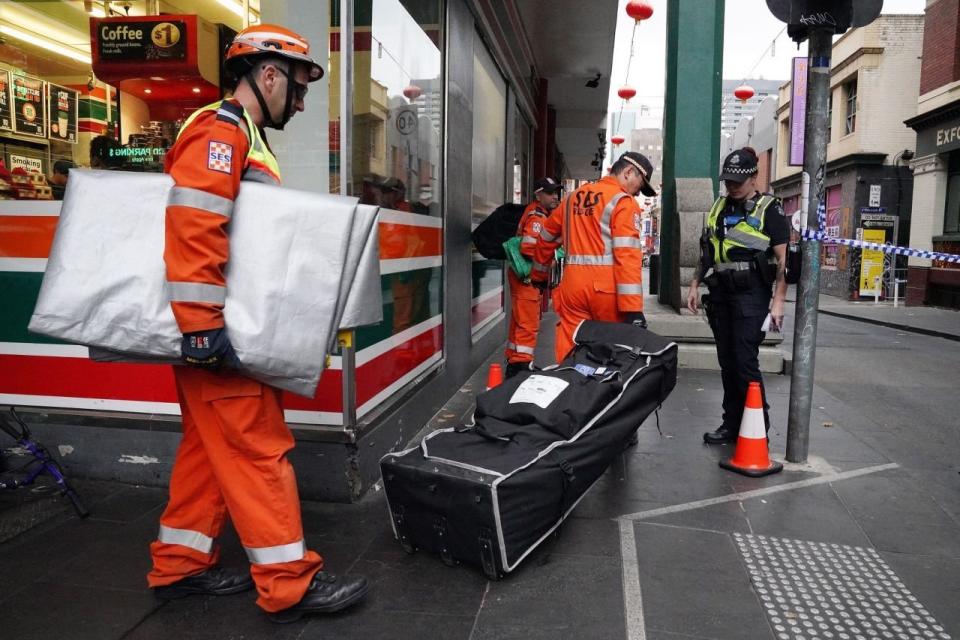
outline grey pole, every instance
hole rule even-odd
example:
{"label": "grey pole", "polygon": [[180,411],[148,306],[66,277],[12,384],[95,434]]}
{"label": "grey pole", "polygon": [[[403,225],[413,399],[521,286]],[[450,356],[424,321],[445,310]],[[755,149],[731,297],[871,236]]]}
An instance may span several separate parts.
{"label": "grey pole", "polygon": [[[353,104],[354,36],[354,0],[340,0],[340,126],[340,195],[350,195],[353,180],[351,151],[352,147]],[[342,379],[342,413],[343,427],[348,430],[355,427],[357,422],[356,383],[356,367],[355,332],[351,329],[338,331],[338,343],[341,349]]]}
{"label": "grey pole", "polygon": [[[793,355],[788,424],[786,460],[796,463],[806,462],[809,448],[809,429],[813,388],[820,275],[820,241],[803,239],[801,243],[803,266],[797,287]],[[807,228],[818,229],[817,209],[824,196],[826,164],[828,101],[830,89],[830,60],[833,34],[831,30],[817,28],[810,30],[808,52],[809,62],[804,147],[803,194],[807,207]]]}

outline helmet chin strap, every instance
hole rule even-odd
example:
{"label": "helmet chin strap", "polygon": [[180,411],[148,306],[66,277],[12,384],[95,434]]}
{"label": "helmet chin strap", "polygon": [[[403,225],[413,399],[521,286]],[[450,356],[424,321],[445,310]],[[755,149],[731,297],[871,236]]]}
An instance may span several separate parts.
{"label": "helmet chin strap", "polygon": [[292,110],[294,91],[293,83],[287,72],[280,71],[287,77],[286,96],[283,114],[279,122],[275,121],[263,95],[254,78],[253,68],[245,76],[245,77],[253,92],[262,112],[263,120],[263,126],[273,128],[277,130],[283,130],[285,126],[290,120],[293,114]]}

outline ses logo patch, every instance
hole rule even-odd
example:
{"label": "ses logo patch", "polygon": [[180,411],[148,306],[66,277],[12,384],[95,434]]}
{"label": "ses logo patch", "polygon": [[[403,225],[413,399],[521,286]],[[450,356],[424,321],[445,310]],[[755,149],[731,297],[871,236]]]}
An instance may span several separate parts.
{"label": "ses logo patch", "polygon": [[208,169],[223,172],[229,174],[232,172],[232,164],[233,146],[226,143],[215,141],[210,141],[208,149]]}

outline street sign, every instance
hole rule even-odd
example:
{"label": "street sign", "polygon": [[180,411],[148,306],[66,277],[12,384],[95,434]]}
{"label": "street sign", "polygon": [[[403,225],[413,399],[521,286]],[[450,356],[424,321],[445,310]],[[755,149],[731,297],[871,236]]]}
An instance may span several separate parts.
{"label": "street sign", "polygon": [[417,132],[418,122],[416,114],[412,109],[400,109],[395,118],[395,127],[401,136],[409,136]]}
{"label": "street sign", "polygon": [[[862,207],[861,212],[861,225],[857,232],[857,239],[869,242],[897,244],[897,238],[898,216],[888,215],[882,213],[886,209],[881,207]],[[884,277],[885,255],[883,251],[864,248],[861,252],[861,264],[859,282],[859,296],[878,296],[882,294],[882,285]]]}
{"label": "street sign", "polygon": [[808,72],[808,59],[804,57],[795,57],[793,61],[793,68],[791,86],[790,126],[791,130],[789,162],[789,166],[802,166],[803,163]]}
{"label": "street sign", "polygon": [[881,184],[871,184],[869,190],[869,207],[879,207],[881,199]]}

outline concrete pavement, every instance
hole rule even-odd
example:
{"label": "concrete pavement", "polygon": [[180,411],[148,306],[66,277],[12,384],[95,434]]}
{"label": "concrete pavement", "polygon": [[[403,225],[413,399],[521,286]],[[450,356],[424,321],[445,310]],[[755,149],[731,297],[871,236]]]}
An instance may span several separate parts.
{"label": "concrete pavement", "polygon": [[821,295],[819,299],[819,313],[927,335],[960,340],[960,310],[956,310],[934,307],[906,307],[901,300],[896,308],[891,301],[875,302],[871,300],[848,301],[833,296]]}
{"label": "concrete pavement", "polygon": [[[653,416],[640,428],[638,445],[624,453],[586,496],[562,528],[509,577],[489,583],[475,567],[448,567],[428,553],[405,554],[393,539],[382,492],[372,491],[356,505],[303,503],[307,544],[323,553],[331,571],[365,573],[373,583],[367,602],[343,614],[277,628],[255,609],[252,594],[159,603],[146,588],[147,550],[166,496],[162,490],[99,482],[79,482],[93,516],[80,522],[59,498],[41,493],[0,492],[0,637],[22,639],[57,637],[100,640],[181,637],[189,640],[235,638],[427,638],[485,640],[517,638],[742,639],[960,638],[960,436],[955,415],[955,376],[947,374],[960,366],[960,346],[955,342],[823,315],[818,334],[818,366],[811,424],[810,464],[757,480],[720,470],[717,461],[733,453],[730,446],[704,446],[700,434],[719,425],[720,381],[716,372],[682,369],[678,386],[659,413],[660,435]],[[487,374],[482,367],[423,430],[451,426],[469,415]],[[776,457],[784,451],[789,378],[769,375],[765,381],[772,408],[771,449]],[[246,561],[234,535],[223,540],[223,563],[242,567]],[[552,346],[548,315],[537,362],[549,363]],[[876,370],[898,371],[901,376],[875,376]]]}

